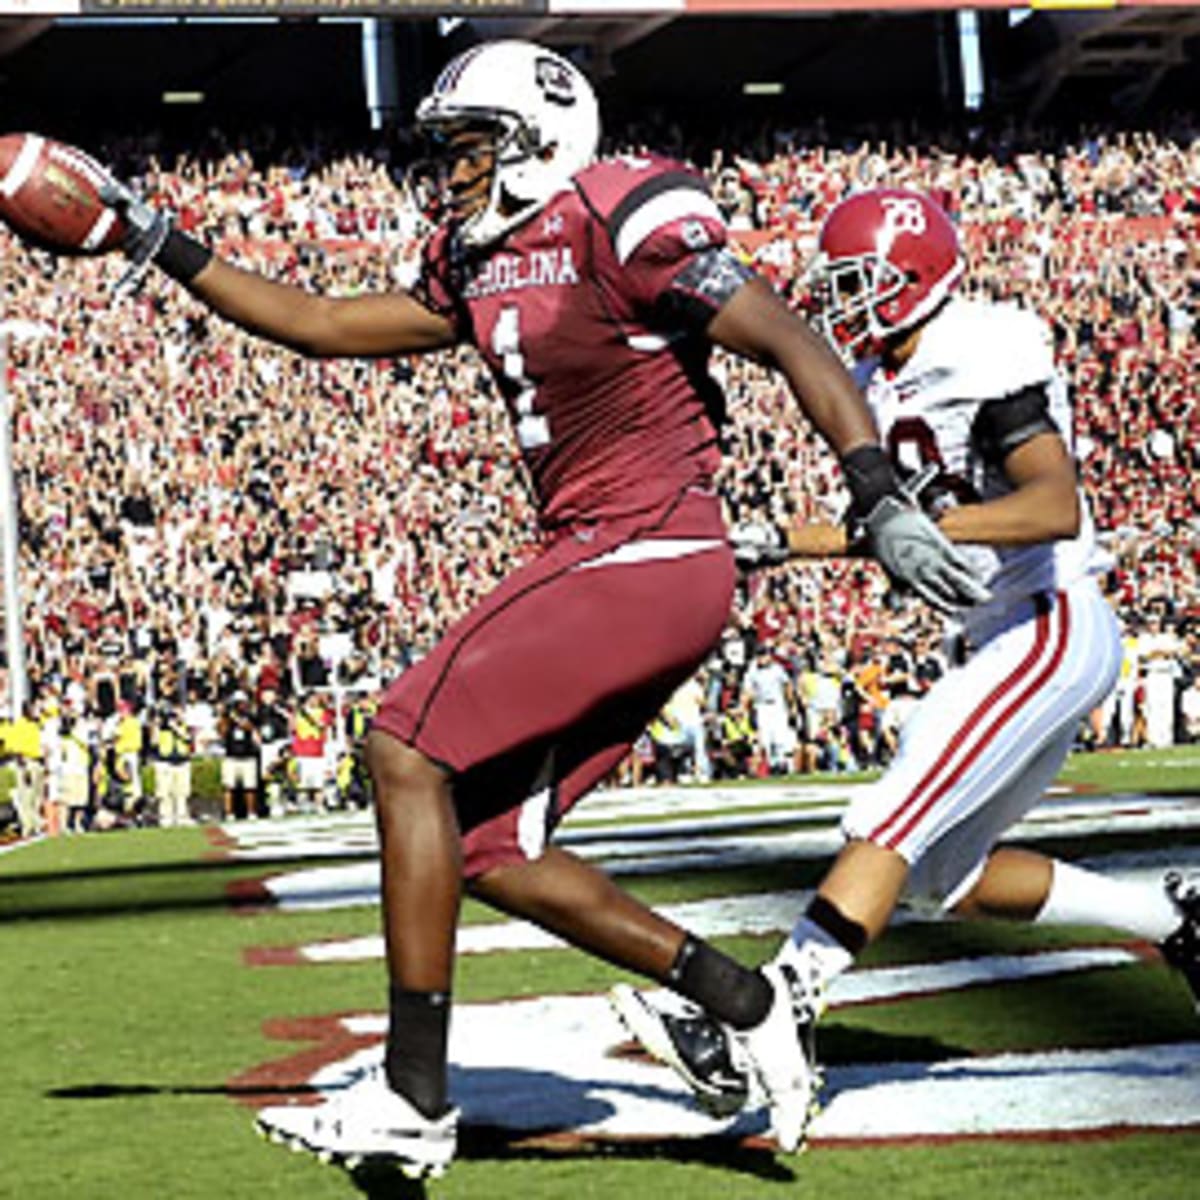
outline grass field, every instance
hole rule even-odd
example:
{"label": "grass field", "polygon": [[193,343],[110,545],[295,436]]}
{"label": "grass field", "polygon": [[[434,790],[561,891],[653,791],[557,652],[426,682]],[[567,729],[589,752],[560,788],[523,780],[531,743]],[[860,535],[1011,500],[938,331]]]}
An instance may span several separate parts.
{"label": "grass field", "polygon": [[[288,1024],[350,1014],[380,1014],[383,964],[371,954],[323,965],[259,965],[253,951],[376,935],[379,914],[366,902],[293,909],[235,902],[254,880],[301,878],[313,866],[360,874],[371,869],[366,817],[346,823],[340,842],[316,862],[313,844],[291,841],[296,821],[232,830],[251,858],[217,849],[208,829],[133,831],[39,842],[0,854],[0,992],[5,1017],[0,1066],[0,1197],[246,1200],[283,1196],[606,1197],[756,1198],[789,1195],[927,1197],[1158,1197],[1175,1200],[1194,1195],[1200,1175],[1200,1025],[1179,979],[1140,951],[1107,966],[888,996],[879,1002],[836,1004],[822,1032],[821,1056],[842,1081],[880,1065],[896,1089],[948,1062],[994,1063],[997,1052],[1179,1048],[1182,1066],[1125,1070],[1081,1065],[1070,1085],[1135,1117],[1063,1132],[1051,1117],[1017,1138],[984,1127],[972,1135],[855,1140],[832,1122],[800,1159],[775,1156],[753,1117],[732,1128],[689,1127],[687,1102],[665,1070],[632,1060],[615,1086],[517,1056],[499,1070],[457,1065],[452,1082],[466,1111],[459,1160],[445,1178],[422,1188],[396,1180],[358,1179],[261,1141],[252,1132],[253,1107],[305,1089],[317,1062],[294,1058],[314,1045],[270,1036]],[[509,1001],[551,996],[547,1014],[585,1004],[625,975],[570,950],[518,943],[514,949],[462,954],[456,987],[465,1029],[501,1030]],[[733,897],[812,886],[826,852],[779,840],[777,853],[716,860],[703,870],[613,846],[597,850],[647,900],[701,914]],[[1129,942],[1113,932],[910,922],[899,924],[869,953],[869,968],[912,966],[929,974],[941,964],[1027,959],[1082,947],[1123,953]],[[1200,855],[1200,829],[1186,800],[1174,808],[1181,825],[1046,828],[1045,842],[1059,853],[1140,866]],[[1200,797],[1200,752],[1184,750],[1073,759],[1063,780],[1102,792],[1158,792]],[[718,925],[714,941],[750,962],[767,956],[779,936]],[[756,852],[787,828],[785,808],[763,791],[762,824],[744,843]],[[607,1064],[618,1037],[600,1020],[573,1035]],[[1040,1104],[1036,1068],[1011,1095],[1020,1119]],[[1157,1097],[1169,1094],[1183,1116],[1154,1132]],[[463,936],[484,934],[490,915],[468,903]],[[720,797],[688,788],[693,817],[703,818]],[[597,797],[595,824],[622,833],[622,823]],[[828,1108],[830,1119],[855,1091],[847,1086]],[[505,1092],[527,1113],[505,1117]],[[746,815],[756,810],[755,789],[746,789]],[[835,799],[854,783],[830,784]]]}

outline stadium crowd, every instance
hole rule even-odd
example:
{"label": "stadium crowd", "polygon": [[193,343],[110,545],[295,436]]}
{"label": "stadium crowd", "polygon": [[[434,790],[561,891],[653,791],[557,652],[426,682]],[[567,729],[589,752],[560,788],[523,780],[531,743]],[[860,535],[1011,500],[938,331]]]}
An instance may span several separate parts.
{"label": "stadium crowd", "polygon": [[[4,750],[17,768],[26,827],[70,828],[135,819],[188,820],[188,774],[169,770],[204,754],[223,758],[224,813],[236,816],[357,796],[358,767],[344,752],[369,715],[369,700],[529,551],[536,537],[507,420],[482,363],[467,351],[420,360],[309,362],[215,322],[168,280],[151,277],[132,295],[113,301],[121,258],[53,260],[0,234],[0,318],[7,333],[22,542],[21,570],[34,729],[9,713]],[[886,183],[926,189],[954,214],[969,261],[967,290],[1024,304],[1046,317],[1073,392],[1079,465],[1111,563],[1107,589],[1126,633],[1126,660],[1117,694],[1080,735],[1082,745],[1164,745],[1200,738],[1200,128],[1181,120],[1156,134],[1089,131],[1056,142],[1008,131],[981,138],[837,144],[820,131],[781,130],[740,142],[742,153],[685,146],[672,129],[630,130],[620,147],[689,153],[707,172],[742,252],[799,306],[806,302],[802,272],[824,213],[851,187]],[[794,565],[744,581],[726,637],[699,679],[680,691],[621,770],[619,782],[868,766],[886,761],[905,713],[937,676],[953,648],[930,613],[893,595],[872,563]],[[298,144],[264,134],[236,146],[215,134],[183,156],[149,136],[89,147],[178,213],[183,226],[249,266],[341,295],[410,282],[423,229],[415,210],[399,202],[384,144],[353,150],[317,134]],[[715,358],[731,402],[722,487],[732,519],[836,519],[845,504],[834,461],[796,417],[783,382],[737,360]],[[158,796],[142,796],[139,763],[155,760]]]}

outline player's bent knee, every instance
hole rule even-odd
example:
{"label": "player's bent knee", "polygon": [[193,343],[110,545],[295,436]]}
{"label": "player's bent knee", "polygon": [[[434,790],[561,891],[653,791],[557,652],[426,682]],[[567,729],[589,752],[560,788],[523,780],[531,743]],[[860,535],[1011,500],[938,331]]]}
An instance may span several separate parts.
{"label": "player's bent knee", "polygon": [[385,732],[373,729],[367,736],[364,746],[364,760],[371,778],[377,804],[388,798],[418,789],[439,787],[445,780],[445,772],[420,751]]}

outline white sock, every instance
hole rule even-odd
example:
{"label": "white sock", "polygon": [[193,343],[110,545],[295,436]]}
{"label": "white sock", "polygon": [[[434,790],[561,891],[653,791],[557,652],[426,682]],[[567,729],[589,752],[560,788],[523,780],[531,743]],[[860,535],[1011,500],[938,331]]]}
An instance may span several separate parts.
{"label": "white sock", "polygon": [[775,956],[774,962],[792,966],[803,979],[816,983],[821,991],[825,990],[830,982],[853,965],[854,957],[841,943],[807,917],[800,917]]}
{"label": "white sock", "polygon": [[1035,924],[1093,925],[1125,931],[1154,942],[1161,942],[1179,927],[1181,916],[1163,887],[1120,881],[1055,860],[1049,895],[1035,919]]}

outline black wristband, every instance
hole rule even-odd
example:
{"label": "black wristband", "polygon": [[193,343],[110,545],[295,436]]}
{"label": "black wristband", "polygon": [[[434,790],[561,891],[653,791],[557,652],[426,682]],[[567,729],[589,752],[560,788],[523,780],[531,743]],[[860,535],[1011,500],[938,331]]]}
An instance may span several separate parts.
{"label": "black wristband", "polygon": [[860,519],[866,517],[885,496],[897,494],[898,488],[896,477],[886,452],[878,444],[864,444],[856,447],[841,458],[841,465],[847,486],[852,496],[851,517]]}
{"label": "black wristband", "polygon": [[154,258],[156,265],[175,280],[186,285],[210,262],[213,256],[212,250],[190,236],[172,228]]}

